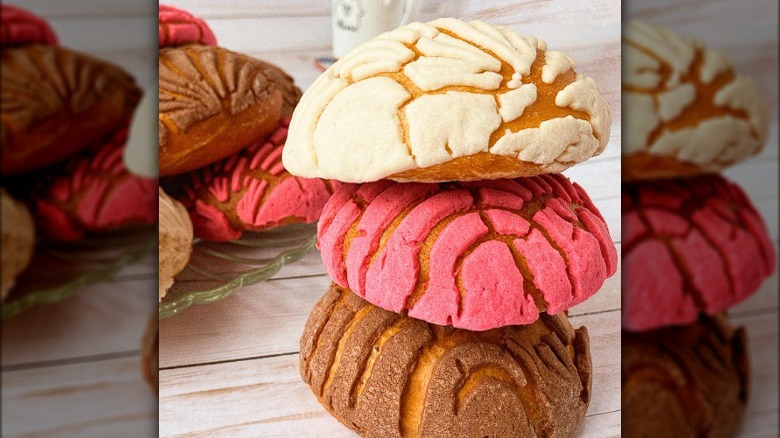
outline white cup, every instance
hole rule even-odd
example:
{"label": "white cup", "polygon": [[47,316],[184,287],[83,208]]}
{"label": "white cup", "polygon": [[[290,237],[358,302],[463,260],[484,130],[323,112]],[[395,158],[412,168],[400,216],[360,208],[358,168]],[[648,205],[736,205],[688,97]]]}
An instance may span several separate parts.
{"label": "white cup", "polygon": [[406,24],[418,16],[420,8],[420,0],[333,0],[332,9],[333,57],[338,58],[342,57],[360,44],[385,32]]}

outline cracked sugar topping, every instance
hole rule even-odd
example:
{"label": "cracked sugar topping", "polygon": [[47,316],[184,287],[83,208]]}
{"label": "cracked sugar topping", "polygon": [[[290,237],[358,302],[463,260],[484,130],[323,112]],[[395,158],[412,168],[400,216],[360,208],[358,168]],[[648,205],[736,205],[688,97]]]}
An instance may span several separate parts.
{"label": "cracked sugar topping", "polygon": [[[358,47],[321,75],[304,95],[293,116],[288,144],[283,159],[291,173],[309,177],[323,177],[348,182],[367,182],[385,178],[412,181],[438,181],[460,179],[491,179],[559,172],[602,151],[609,140],[610,120],[609,108],[594,81],[574,72],[574,60],[560,52],[548,51],[543,41],[522,36],[507,27],[447,18],[426,23],[413,23],[382,35]],[[461,168],[474,165],[468,159],[473,157],[493,163],[493,171],[468,173]],[[498,166],[492,157],[506,158]]]}
{"label": "cracked sugar topping", "polygon": [[[627,26],[623,39],[624,73],[623,78],[623,107],[626,117],[623,150],[628,159],[623,163],[627,176],[633,179],[644,179],[657,175],[672,177],[708,172],[714,172],[757,153],[764,147],[768,128],[768,116],[766,107],[753,81],[737,74],[722,54],[705,48],[699,40],[678,35],[668,29],[653,27],[640,22],[632,22]],[[650,161],[647,156],[672,158],[693,168],[688,170],[667,165],[668,170],[652,168],[662,166],[661,161]]]}
{"label": "cracked sugar topping", "polygon": [[700,313],[712,314],[720,312],[752,295],[775,268],[775,254],[764,221],[741,189],[717,174],[692,178],[625,184],[622,203],[623,231],[623,325],[625,329],[639,331],[693,322]]}
{"label": "cracked sugar topping", "polygon": [[449,325],[470,330],[485,330],[513,324],[527,324],[539,319],[539,312],[558,313],[591,297],[616,270],[617,256],[605,222],[583,190],[561,175],[543,175],[536,177],[463,183],[397,183],[386,180],[360,185],[347,184],[336,192],[326,205],[318,226],[318,241],[327,273],[336,282],[376,305],[395,312],[407,311],[410,316],[440,325]]}

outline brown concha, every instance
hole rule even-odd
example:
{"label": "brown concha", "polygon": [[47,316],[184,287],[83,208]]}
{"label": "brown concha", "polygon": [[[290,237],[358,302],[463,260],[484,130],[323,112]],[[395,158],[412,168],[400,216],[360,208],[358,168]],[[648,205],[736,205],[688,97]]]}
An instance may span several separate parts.
{"label": "brown concha", "polygon": [[711,317],[702,315],[698,321],[689,325],[669,327],[641,333],[623,331],[622,337],[622,433],[624,437],[703,437],[714,438],[734,436],[745,409],[748,393],[748,364],[746,335],[743,328],[733,329],[722,316]]}
{"label": "brown concha", "polygon": [[435,325],[375,307],[347,289],[332,284],[310,314],[301,339],[300,370],[303,378],[326,409],[346,426],[367,437],[538,437],[571,437],[579,427],[589,402],[591,385],[591,365],[588,334],[585,328],[574,330],[564,315],[543,315],[533,324],[476,332]]}
{"label": "brown concha", "polygon": [[17,48],[7,48],[2,51],[2,125],[1,132],[2,164],[0,174],[5,175],[17,174],[41,168],[70,156],[111,133],[130,118],[141,96],[141,92],[132,77],[116,66],[58,46],[31,45]]}
{"label": "brown concha", "polygon": [[233,154],[273,132],[281,117],[289,117],[301,94],[290,76],[277,67],[256,59],[218,47],[194,44],[177,47],[164,48],[159,51],[159,170],[161,176],[173,175],[200,168]]}

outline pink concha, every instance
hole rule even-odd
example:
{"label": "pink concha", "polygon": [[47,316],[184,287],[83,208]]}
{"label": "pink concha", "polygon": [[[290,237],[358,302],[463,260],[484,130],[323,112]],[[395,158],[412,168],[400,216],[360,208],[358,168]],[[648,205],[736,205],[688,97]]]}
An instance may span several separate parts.
{"label": "pink concha", "polygon": [[39,182],[33,185],[29,191],[32,210],[39,236],[45,239],[57,241],[71,241],[80,239],[87,234],[100,234],[128,227],[152,224],[157,221],[157,180],[136,176],[128,172],[124,165],[123,154],[128,129],[122,128],[109,141],[88,148],[84,151],[46,171]]}
{"label": "pink concha", "polygon": [[10,5],[1,5],[0,24],[0,44],[4,47],[9,47],[33,44],[55,45],[58,44],[58,39],[48,22],[24,9]]}
{"label": "pink concha", "polygon": [[348,288],[375,305],[396,312],[407,311],[409,316],[436,324],[481,331],[514,324],[528,324],[538,319],[540,311],[558,313],[591,297],[616,270],[617,254],[603,218],[582,189],[562,175],[544,175],[530,178],[462,183],[398,183],[384,180],[361,185],[347,184],[342,186],[325,205],[318,229],[318,243],[328,275],[338,284]]}
{"label": "pink concha", "polygon": [[264,140],[250,146],[236,154],[206,167],[184,175],[167,178],[161,182],[168,193],[184,205],[190,213],[196,237],[214,241],[227,241],[239,238],[244,231],[260,231],[292,223],[313,223],[319,219],[323,208],[333,192],[340,186],[339,182],[296,177],[287,172],[282,164],[281,155],[286,138],[289,119],[284,119],[277,130]]}
{"label": "pink concha", "polygon": [[185,11],[171,6],[159,5],[159,23],[158,27],[159,37],[159,47],[166,47],[177,46],[192,43],[196,43],[215,46],[217,43],[216,39],[212,31],[204,21]]}
{"label": "pink concha", "polygon": [[687,324],[695,321],[700,313],[717,314],[752,295],[775,268],[775,253],[765,225],[759,214],[740,188],[718,174],[685,179],[625,184],[623,198],[623,233],[624,237],[622,323],[625,330],[644,331],[666,326]]}

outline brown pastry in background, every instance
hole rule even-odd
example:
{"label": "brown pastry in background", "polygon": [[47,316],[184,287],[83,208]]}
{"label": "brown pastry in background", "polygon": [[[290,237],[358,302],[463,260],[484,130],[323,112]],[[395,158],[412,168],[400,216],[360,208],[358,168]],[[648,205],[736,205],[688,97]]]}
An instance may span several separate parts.
{"label": "brown pastry in background", "polygon": [[529,436],[564,437],[573,436],[584,416],[590,399],[591,381],[591,365],[588,334],[585,328],[574,329],[563,314],[554,315],[542,314],[534,324],[476,332],[431,324],[373,306],[352,292],[333,283],[311,312],[301,339],[300,370],[303,378],[326,409],[345,425],[364,436],[375,437],[524,437]]}
{"label": "brown pastry in background", "polygon": [[713,438],[734,436],[745,409],[748,396],[748,364],[746,335],[743,328],[732,329],[723,316],[710,317],[702,315],[697,322],[689,325],[665,328],[639,333],[623,331],[622,338],[622,436],[630,438],[643,437],[704,437]]}
{"label": "brown pastry in background", "polygon": [[159,365],[158,314],[155,308],[148,322],[143,335],[142,342],[141,372],[143,377],[157,394],[159,384],[158,371]]}
{"label": "brown pastry in background", "polygon": [[301,94],[291,77],[275,66],[253,58],[218,47],[196,44],[163,48],[159,52],[159,176],[174,175],[200,168],[224,158],[246,147],[274,131],[282,117],[289,117]]}
{"label": "brown pastry in background", "polygon": [[0,175],[13,175],[39,169],[68,157],[119,129],[131,116],[142,94],[132,78],[119,67],[59,46],[30,45],[16,48],[3,48],[2,53],[2,155]]}

